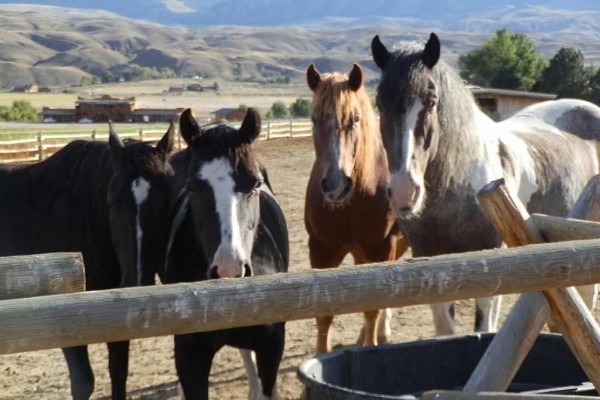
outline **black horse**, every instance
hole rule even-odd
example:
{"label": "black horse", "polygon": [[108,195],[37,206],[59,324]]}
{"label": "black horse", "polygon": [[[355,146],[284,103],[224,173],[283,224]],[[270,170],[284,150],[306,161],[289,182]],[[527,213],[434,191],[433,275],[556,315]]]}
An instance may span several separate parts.
{"label": "black horse", "polygon": [[[239,131],[228,126],[218,126],[202,131],[188,109],[180,117],[180,131],[188,145],[187,149],[174,155],[171,162],[175,171],[176,211],[166,282],[194,281],[221,278],[249,277],[287,271],[289,259],[288,233],[284,216],[272,193],[265,169],[258,160],[251,145],[260,132],[260,116],[250,108]],[[241,349],[250,381],[250,399],[277,399],[276,378],[284,347],[285,323],[276,324],[175,336],[175,360],[182,391],[187,400],[208,398],[209,375],[214,355],[227,344]]]}
{"label": "black horse", "polygon": [[[172,126],[155,147],[139,142],[124,145],[111,127],[108,143],[81,141],[71,142],[47,160],[27,166],[0,166],[0,256],[18,255],[51,252],[81,252],[85,263],[86,290],[94,290],[153,284],[159,268],[164,266],[170,221],[169,189],[173,172],[168,160],[174,141]],[[86,345],[63,349],[68,366],[73,399],[89,399],[94,388],[94,377],[90,365]],[[113,399],[125,399],[129,342],[108,343],[109,363]]]}

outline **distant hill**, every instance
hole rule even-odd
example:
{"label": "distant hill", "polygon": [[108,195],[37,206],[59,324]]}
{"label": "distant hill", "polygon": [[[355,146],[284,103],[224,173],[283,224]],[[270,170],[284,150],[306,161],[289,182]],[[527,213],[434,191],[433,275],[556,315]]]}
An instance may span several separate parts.
{"label": "distant hill", "polygon": [[[78,84],[82,77],[90,74],[99,75],[106,71],[118,74],[133,63],[146,67],[167,67],[182,75],[202,75],[210,79],[265,79],[285,77],[302,80],[307,66],[314,61],[322,71],[340,70],[349,72],[352,62],[360,62],[365,66],[368,80],[379,74],[370,57],[370,40],[376,34],[380,34],[384,43],[391,46],[400,41],[413,40],[424,41],[432,30],[439,32],[443,46],[443,56],[452,62],[459,55],[477,47],[490,35],[479,28],[463,32],[454,32],[441,26],[434,25],[415,28],[405,24],[392,23],[366,27],[354,26],[350,23],[334,24],[329,27],[319,26],[252,27],[248,26],[212,26],[197,28],[175,27],[126,18],[107,11],[13,4],[0,6],[0,85],[7,87],[35,82],[41,85]],[[561,22],[560,32],[549,33],[537,32],[527,34],[549,58],[562,46],[576,47],[582,50],[588,63],[598,64],[600,57],[600,42],[592,18],[576,18],[574,11],[571,16],[585,29],[575,29],[565,16],[556,15],[557,25]],[[108,0],[101,3],[126,8],[136,3],[144,10],[137,0],[125,2]],[[541,22],[514,8],[514,12],[523,22],[529,17],[532,28]],[[505,19],[507,23],[518,20],[507,13],[497,15],[491,12],[489,20]],[[170,7],[193,6],[192,2],[170,0]],[[165,4],[160,1],[148,1],[148,11]],[[371,5],[384,5],[390,3],[383,0],[372,0]],[[461,22],[485,25],[485,19],[477,20]],[[222,1],[205,2],[215,7],[224,5]],[[462,7],[462,2],[448,1],[447,3]],[[70,4],[83,4],[83,1],[73,0]],[[249,7],[261,1],[248,1]],[[328,2],[334,9],[339,2]],[[347,0],[339,4],[351,4],[352,0]],[[98,3],[91,0],[85,3]]]}

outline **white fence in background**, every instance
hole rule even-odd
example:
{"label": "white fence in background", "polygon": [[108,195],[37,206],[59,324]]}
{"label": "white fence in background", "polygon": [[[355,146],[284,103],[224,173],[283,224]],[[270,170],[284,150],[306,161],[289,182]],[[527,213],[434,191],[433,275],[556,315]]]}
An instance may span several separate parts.
{"label": "white fence in background", "polygon": [[[0,134],[0,163],[20,163],[41,161],[52,155],[71,141],[80,139],[107,141],[108,133],[98,134],[95,128],[88,132],[79,131],[71,133],[41,132],[34,134],[27,134],[28,138],[3,141]],[[259,140],[269,140],[279,138],[291,138],[306,137],[312,135],[312,126],[310,120],[290,120],[288,121],[267,121],[263,122]],[[137,132],[129,133],[119,133],[120,139],[129,138],[150,142],[159,140],[164,134],[165,130],[147,130],[141,129]],[[177,131],[177,144],[179,149],[184,147],[185,143]],[[239,124],[231,124],[237,128]]]}

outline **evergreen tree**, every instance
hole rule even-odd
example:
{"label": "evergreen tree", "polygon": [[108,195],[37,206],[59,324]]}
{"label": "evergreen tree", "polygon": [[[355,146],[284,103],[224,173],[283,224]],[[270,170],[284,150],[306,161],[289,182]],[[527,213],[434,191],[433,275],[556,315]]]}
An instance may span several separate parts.
{"label": "evergreen tree", "polygon": [[507,29],[501,29],[496,32],[495,36],[484,42],[480,49],[472,51],[459,57],[459,65],[461,69],[461,77],[470,83],[481,86],[522,90],[530,90],[539,78],[545,66],[545,61],[540,53],[536,51],[533,43],[523,34],[510,33]]}

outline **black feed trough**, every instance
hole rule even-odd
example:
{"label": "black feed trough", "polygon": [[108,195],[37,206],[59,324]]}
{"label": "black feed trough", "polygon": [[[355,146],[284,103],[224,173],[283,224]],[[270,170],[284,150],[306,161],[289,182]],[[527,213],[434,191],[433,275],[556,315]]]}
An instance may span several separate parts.
{"label": "black feed trough", "polygon": [[[412,399],[429,390],[461,390],[495,334],[475,334],[395,344],[339,350],[307,360],[299,367],[298,378],[305,384],[305,400],[325,400]],[[562,336],[554,334],[541,334],[538,338],[508,391],[521,393],[590,396],[597,395]]]}

